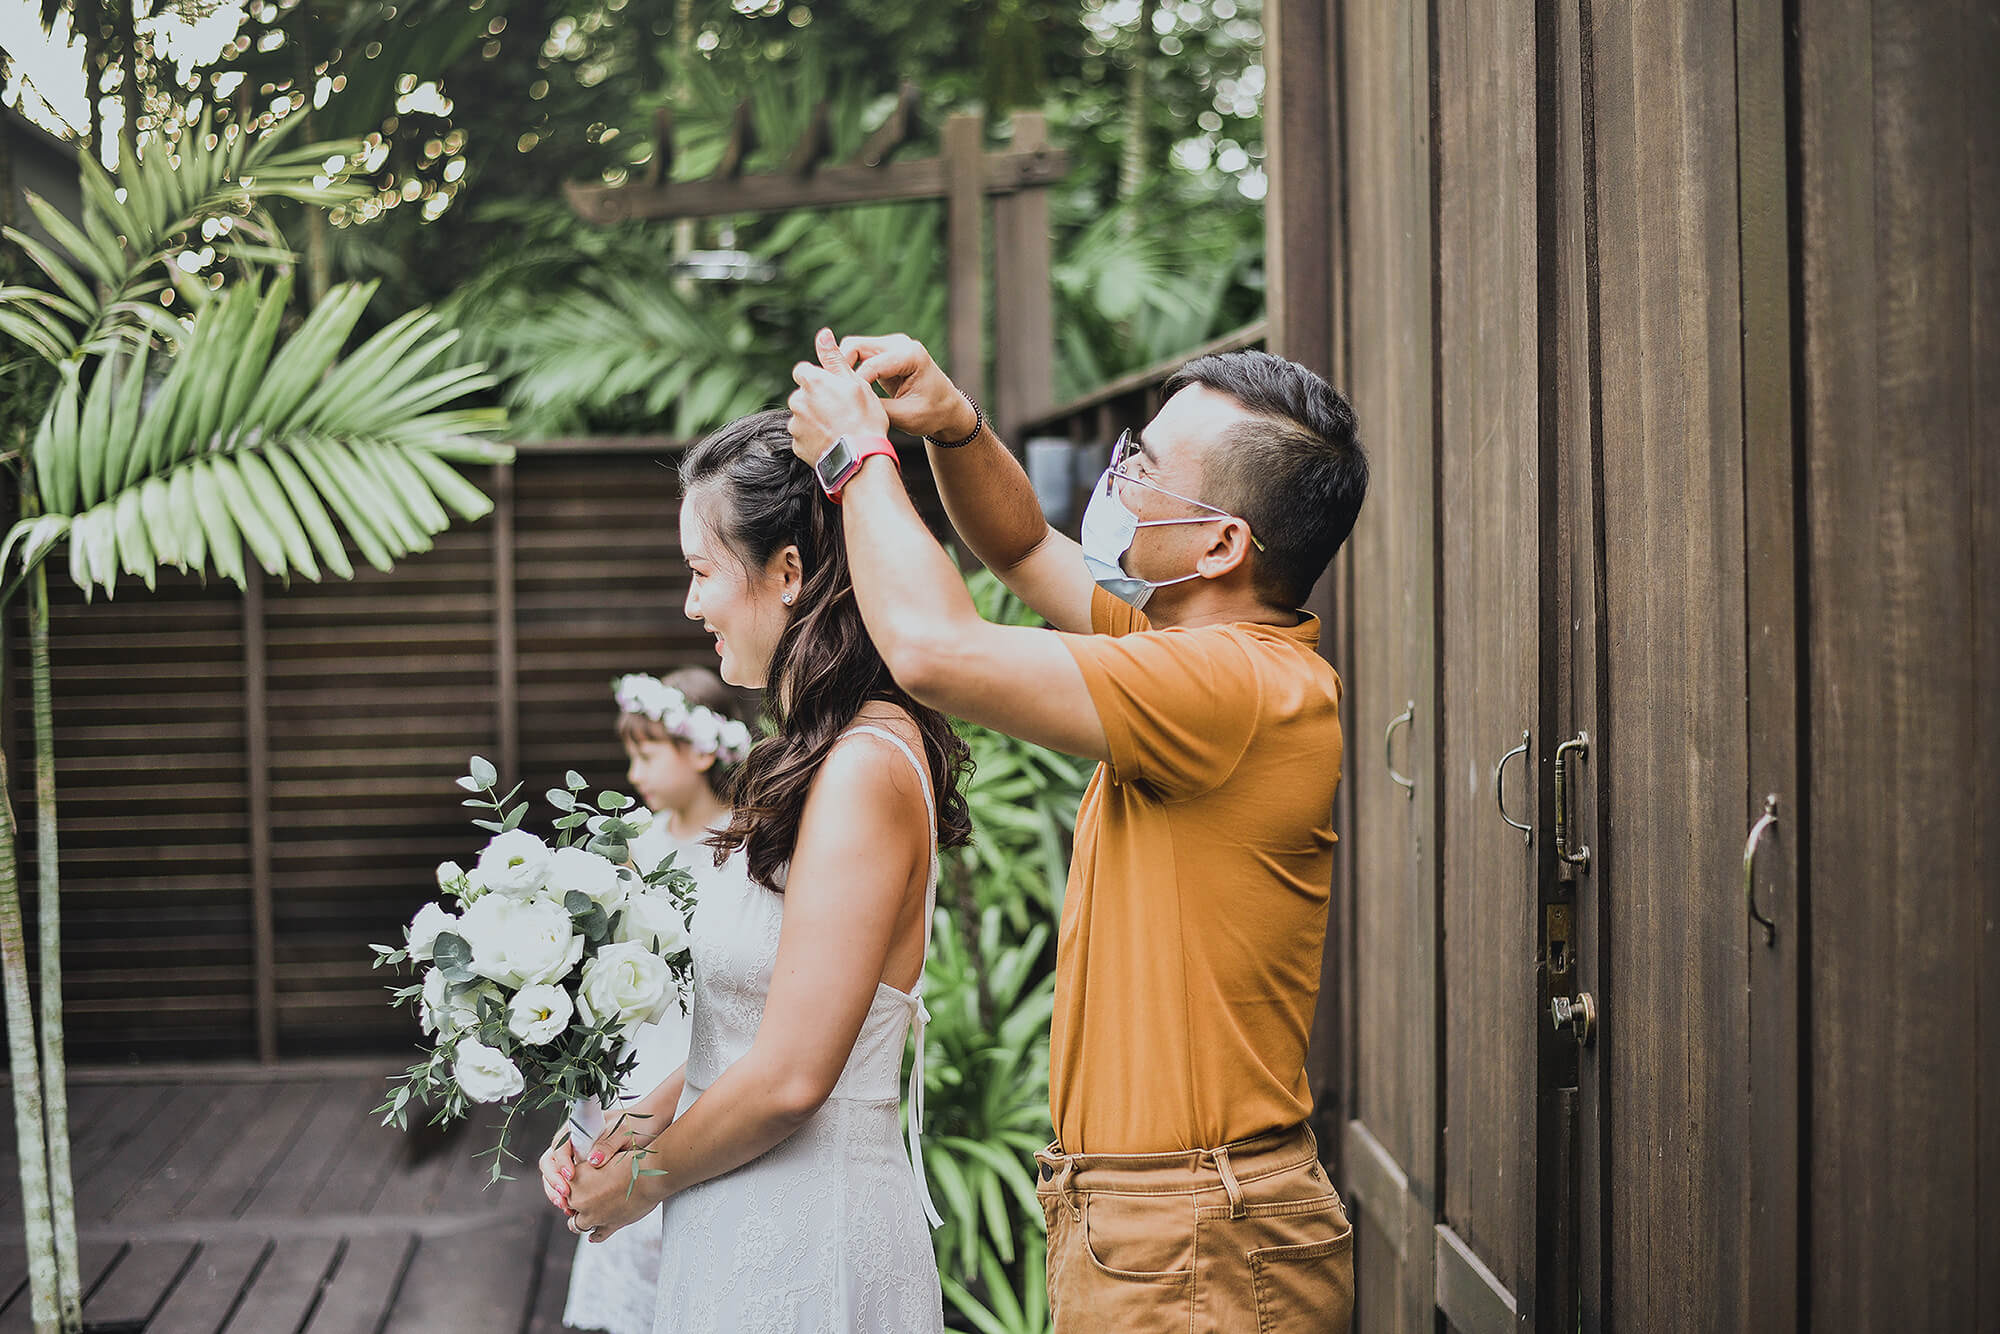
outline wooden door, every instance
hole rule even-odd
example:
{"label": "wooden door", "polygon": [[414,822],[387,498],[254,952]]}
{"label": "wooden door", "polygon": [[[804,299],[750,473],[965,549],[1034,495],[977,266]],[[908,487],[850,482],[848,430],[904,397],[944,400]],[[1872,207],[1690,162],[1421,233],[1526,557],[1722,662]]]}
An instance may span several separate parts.
{"label": "wooden door", "polygon": [[1564,738],[1588,734],[1588,751],[1573,751],[1597,812],[1583,811],[1571,841],[1592,851],[1575,882],[1581,933],[1578,983],[1599,1002],[1600,1038],[1580,1052],[1581,1168],[1591,1212],[1579,1221],[1587,1278],[1579,1295],[1583,1329],[1746,1329],[1752,1264],[1748,1182],[1751,1175],[1749,949],[1740,884],[1748,784],[1743,333],[1736,112],[1735,7],[1725,0],[1697,0],[1686,7],[1594,5],[1575,69],[1592,116],[1588,187],[1595,206],[1597,477],[1579,491],[1602,516],[1592,595],[1576,597],[1572,623],[1590,630],[1577,656],[1597,659],[1559,730]]}
{"label": "wooden door", "polygon": [[1352,561],[1364,575],[1354,606],[1352,702],[1357,731],[1347,753],[1356,809],[1352,947],[1356,1101],[1344,1138],[1344,1184],[1356,1230],[1357,1330],[1416,1331],[1434,1327],[1433,1227],[1439,1164],[1437,961],[1438,921],[1436,601],[1430,194],[1429,40],[1424,6],[1345,6],[1340,46],[1350,52],[1343,131],[1350,184],[1345,209],[1354,262],[1347,281],[1348,386],[1371,458],[1370,496],[1351,543]]}
{"label": "wooden door", "polygon": [[1440,584],[1443,1053],[1444,1159],[1436,1240],[1436,1290],[1444,1317],[1459,1331],[1509,1328],[1532,1308],[1536,1272],[1538,848],[1502,818],[1494,781],[1496,764],[1530,738],[1501,773],[1512,818],[1533,824],[1539,695],[1539,523],[1535,8],[1524,0],[1443,0],[1435,7],[1436,331]]}
{"label": "wooden door", "polygon": [[1799,10],[1798,72],[1803,398],[1806,714],[1810,744],[1805,828],[1792,824],[1810,870],[1809,1172],[1804,1273],[1814,1328],[1963,1330],[2000,1328],[2000,824],[1997,786],[2000,496],[1995,440],[2000,418],[2000,249],[1993,222],[2000,205],[2000,31],[1989,3],[1876,2]]}

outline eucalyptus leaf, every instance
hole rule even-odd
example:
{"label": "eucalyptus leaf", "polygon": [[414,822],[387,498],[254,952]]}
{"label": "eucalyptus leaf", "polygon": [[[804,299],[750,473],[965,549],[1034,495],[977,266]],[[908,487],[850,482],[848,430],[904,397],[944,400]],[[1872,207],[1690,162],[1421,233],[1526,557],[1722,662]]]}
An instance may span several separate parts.
{"label": "eucalyptus leaf", "polygon": [[494,766],[481,756],[475,755],[470,758],[468,773],[481,788],[491,788],[497,783],[498,773]]}

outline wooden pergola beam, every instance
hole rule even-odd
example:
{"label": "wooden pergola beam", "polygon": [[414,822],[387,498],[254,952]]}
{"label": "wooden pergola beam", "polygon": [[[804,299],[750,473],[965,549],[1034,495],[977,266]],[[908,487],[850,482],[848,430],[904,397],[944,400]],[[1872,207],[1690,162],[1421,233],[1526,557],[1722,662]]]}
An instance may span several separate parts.
{"label": "wooden pergola beam", "polygon": [[[945,198],[948,192],[948,167],[943,157],[873,166],[854,165],[826,168],[805,179],[793,174],[760,175],[655,185],[631,184],[615,187],[574,182],[565,185],[566,198],[579,217],[598,226],[642,219],[678,219],[871,203]],[[1061,149],[1046,148],[985,154],[982,167],[983,193],[990,196],[1059,183],[1069,170],[1068,156]]]}

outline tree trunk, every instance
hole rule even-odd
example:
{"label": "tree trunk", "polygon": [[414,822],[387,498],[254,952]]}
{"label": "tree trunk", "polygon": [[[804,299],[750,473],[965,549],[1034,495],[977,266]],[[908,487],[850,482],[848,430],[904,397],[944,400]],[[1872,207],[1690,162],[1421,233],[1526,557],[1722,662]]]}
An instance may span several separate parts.
{"label": "tree trunk", "polygon": [[83,29],[85,74],[86,78],[88,152],[94,154],[101,165],[104,161],[101,99],[106,55],[101,11],[95,3],[78,3],[73,11],[74,21]]}
{"label": "tree trunk", "polygon": [[28,584],[32,698],[36,746],[37,849],[38,887],[37,913],[41,980],[41,1063],[50,1197],[59,1286],[61,1327],[65,1332],[82,1330],[77,1230],[70,1149],[63,1022],[59,867],[46,564],[38,565]]}
{"label": "tree trunk", "polygon": [[[1132,62],[1127,74],[1126,107],[1127,136],[1122,152],[1117,196],[1121,201],[1131,199],[1143,185],[1146,167],[1146,132],[1149,89],[1149,57],[1154,45],[1152,31],[1156,0],[1143,0],[1132,50]],[[1135,220],[1128,216],[1126,223],[1128,231]]]}
{"label": "tree trunk", "polygon": [[138,136],[138,121],[143,109],[139,77],[139,62],[136,39],[134,8],[134,0],[113,0],[113,18],[115,42],[114,58],[121,61],[120,97],[124,115],[122,134],[136,144]]}
{"label": "tree trunk", "polygon": [[58,1328],[58,1270],[52,1228],[41,1088],[35,1043],[35,1026],[27,978],[25,944],[19,895],[15,829],[5,751],[0,749],[0,985],[4,991],[33,1328],[37,1334],[53,1334]]}

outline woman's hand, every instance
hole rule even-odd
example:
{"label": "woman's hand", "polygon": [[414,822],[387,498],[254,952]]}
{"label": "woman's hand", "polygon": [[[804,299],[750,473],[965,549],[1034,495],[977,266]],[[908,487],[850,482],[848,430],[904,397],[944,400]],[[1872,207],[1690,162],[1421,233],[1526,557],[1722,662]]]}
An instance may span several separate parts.
{"label": "woman's hand", "polygon": [[647,1156],[636,1150],[620,1150],[598,1167],[586,1162],[576,1164],[566,1197],[570,1208],[568,1224],[571,1231],[600,1242],[651,1212],[664,1196],[663,1176],[645,1175]]}
{"label": "woman's hand", "polygon": [[545,1195],[551,1203],[566,1214],[570,1212],[569,1196],[570,1186],[577,1164],[577,1155],[565,1128],[564,1133],[540,1158],[540,1168]]}
{"label": "woman's hand", "polygon": [[801,362],[794,367],[793,376],[798,388],[787,401],[793,416],[789,425],[795,455],[809,465],[815,465],[840,436],[886,436],[890,419],[881,399],[847,363],[829,330],[821,329],[814,345],[820,364]]}

